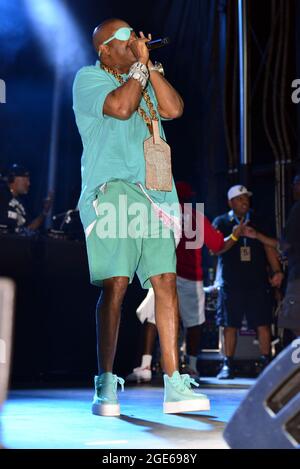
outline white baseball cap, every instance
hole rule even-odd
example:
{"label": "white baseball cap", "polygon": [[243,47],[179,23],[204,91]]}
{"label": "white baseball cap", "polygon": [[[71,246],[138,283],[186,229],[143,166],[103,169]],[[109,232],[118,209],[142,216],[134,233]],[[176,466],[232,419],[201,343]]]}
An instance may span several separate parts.
{"label": "white baseball cap", "polygon": [[249,192],[245,186],[241,185],[235,185],[230,188],[227,194],[228,200],[230,200],[238,196],[244,195],[245,194],[249,196],[252,196],[252,192]]}

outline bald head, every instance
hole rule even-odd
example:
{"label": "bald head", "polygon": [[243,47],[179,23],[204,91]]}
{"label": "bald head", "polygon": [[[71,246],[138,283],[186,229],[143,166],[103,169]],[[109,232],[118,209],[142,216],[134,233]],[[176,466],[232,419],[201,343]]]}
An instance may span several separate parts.
{"label": "bald head", "polygon": [[114,34],[115,30],[123,26],[128,26],[128,24],[124,21],[120,19],[115,18],[111,18],[104,21],[95,28],[93,34],[93,44],[95,49],[98,55],[99,50],[99,46],[107,39]]}
{"label": "bald head", "polygon": [[129,69],[134,62],[136,62],[136,57],[130,46],[132,42],[136,40],[136,36],[133,30],[131,28],[131,35],[125,40],[119,40],[116,38],[110,41],[106,44],[102,44],[115,35],[116,31],[122,28],[130,28],[129,24],[123,20],[115,18],[111,18],[103,22],[96,27],[93,34],[93,43],[96,51],[100,59],[101,64],[111,68],[121,73],[128,73]]}

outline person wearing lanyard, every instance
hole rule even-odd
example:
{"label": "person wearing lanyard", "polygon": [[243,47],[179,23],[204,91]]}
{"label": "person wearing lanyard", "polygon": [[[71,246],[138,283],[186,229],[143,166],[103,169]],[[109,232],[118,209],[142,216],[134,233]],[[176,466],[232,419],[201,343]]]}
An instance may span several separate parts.
{"label": "person wearing lanyard", "polygon": [[[243,185],[235,185],[228,190],[228,203],[231,209],[228,213],[217,217],[212,224],[222,232],[225,238],[229,240],[224,249],[218,253],[218,267],[220,273],[221,283],[219,293],[217,309],[217,325],[224,327],[224,349],[225,355],[222,369],[218,375],[218,379],[230,379],[234,377],[234,365],[233,361],[237,339],[237,332],[245,315],[249,327],[257,330],[261,355],[260,360],[260,369],[264,368],[270,361],[271,329],[272,319],[272,292],[270,287],[280,287],[283,277],[276,249],[266,245],[261,244],[258,240],[247,238],[244,234],[243,228],[249,225],[261,232],[265,232],[259,219],[250,209],[250,198],[252,194]],[[233,225],[241,225],[240,236],[231,235]]]}
{"label": "person wearing lanyard", "polygon": [[[155,295],[156,318],[163,357],[165,376],[164,413],[210,409],[207,396],[192,391],[191,386],[194,382],[188,375],[179,375],[178,368],[177,333],[178,329],[178,304],[176,286],[176,260],[175,249],[176,227],[181,228],[179,206],[177,215],[172,212],[174,205],[178,207],[178,199],[171,171],[169,147],[166,142],[161,120],[181,117],[183,110],[183,101],[177,92],[152,64],[146,44],[152,36],[145,37],[142,31],[137,35],[125,21],[118,19],[108,19],[95,28],[93,36],[94,47],[100,60],[95,65],[81,68],[76,75],[73,87],[73,107],[77,125],[83,142],[82,169],[82,190],[78,206],[85,231],[91,282],[102,289],[96,312],[97,332],[98,372],[94,379],[95,393],[91,413],[102,416],[120,416],[120,407],[116,391],[119,383],[123,389],[124,380],[113,373],[113,368],[119,329],[121,306],[128,286],[136,272],[144,289],[152,287]],[[134,224],[137,207],[142,216],[138,224]],[[140,229],[139,225],[150,218],[151,222]]]}

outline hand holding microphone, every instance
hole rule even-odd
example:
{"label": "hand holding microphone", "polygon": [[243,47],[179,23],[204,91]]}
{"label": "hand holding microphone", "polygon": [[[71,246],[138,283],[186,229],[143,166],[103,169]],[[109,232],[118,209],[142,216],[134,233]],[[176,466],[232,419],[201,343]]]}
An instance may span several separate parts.
{"label": "hand holding microphone", "polygon": [[149,58],[149,51],[147,47],[146,48],[146,43],[151,39],[151,35],[149,34],[147,39],[141,31],[139,39],[138,36],[136,39],[129,43],[129,46],[134,55],[138,61],[143,63],[147,65]]}
{"label": "hand holding microphone", "polygon": [[[140,38],[138,38],[130,44],[130,49],[131,47],[132,51],[137,58],[138,60],[147,58],[148,61],[149,57],[149,51],[159,48],[164,47],[164,46],[169,44],[170,42],[170,38],[168,37],[152,40],[152,35],[148,33],[148,38],[145,37],[143,32],[141,31],[138,33],[140,34]],[[146,49],[148,50],[148,54],[146,53]],[[143,39],[143,41],[140,40]],[[146,48],[144,46],[145,44]]]}
{"label": "hand holding microphone", "polygon": [[168,45],[170,42],[170,38],[168,37],[164,37],[166,38],[160,38],[155,40],[151,40],[145,44],[149,50],[151,50],[163,47],[166,45]]}
{"label": "hand holding microphone", "polygon": [[[152,40],[152,35],[150,34],[148,34],[148,42],[146,42],[146,47],[150,50],[156,49],[164,46],[169,44],[170,42],[170,38],[168,37]],[[144,34],[141,30],[140,34],[140,38],[145,38]]]}

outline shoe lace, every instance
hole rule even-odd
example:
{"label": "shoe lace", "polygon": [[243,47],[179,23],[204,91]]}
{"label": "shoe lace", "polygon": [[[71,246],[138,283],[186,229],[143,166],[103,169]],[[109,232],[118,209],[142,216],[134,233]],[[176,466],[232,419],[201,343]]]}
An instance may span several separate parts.
{"label": "shoe lace", "polygon": [[[114,386],[116,392],[118,384],[120,384],[122,393],[124,390],[124,385],[125,381],[124,379],[117,376],[118,375],[113,375],[112,378],[112,382]],[[97,388],[98,392],[102,385],[104,384],[105,386],[105,383],[102,382],[102,384],[100,380],[97,383]]]}
{"label": "shoe lace", "polygon": [[114,375],[114,383],[117,389],[117,385],[120,384],[121,388],[122,393],[124,390],[124,385],[125,381],[124,379],[119,377],[116,375]]}
{"label": "shoe lace", "polygon": [[191,389],[191,385],[194,385],[195,387],[199,387],[199,384],[192,378],[187,374],[182,374],[181,376],[180,374],[181,380],[180,382],[178,379],[178,383],[177,383],[180,390],[183,391],[186,387],[189,389]]}

